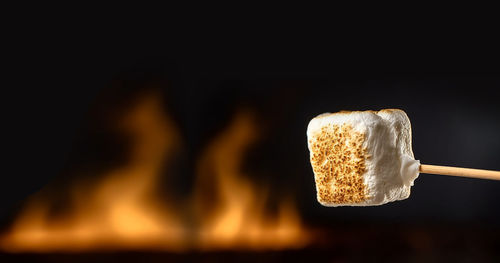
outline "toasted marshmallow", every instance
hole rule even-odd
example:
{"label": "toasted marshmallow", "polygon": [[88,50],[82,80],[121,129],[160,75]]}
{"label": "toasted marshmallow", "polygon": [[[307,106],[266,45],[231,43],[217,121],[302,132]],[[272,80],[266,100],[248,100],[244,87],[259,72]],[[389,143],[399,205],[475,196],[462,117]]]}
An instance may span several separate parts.
{"label": "toasted marshmallow", "polygon": [[418,177],[420,162],[414,159],[411,143],[411,127],[409,119],[404,111],[396,109],[387,109],[376,112],[372,111],[364,111],[329,113],[322,114],[311,120],[307,128],[308,146],[310,153],[310,160],[315,178],[318,201],[325,206],[362,206],[381,205],[389,202],[408,198],[413,181]]}

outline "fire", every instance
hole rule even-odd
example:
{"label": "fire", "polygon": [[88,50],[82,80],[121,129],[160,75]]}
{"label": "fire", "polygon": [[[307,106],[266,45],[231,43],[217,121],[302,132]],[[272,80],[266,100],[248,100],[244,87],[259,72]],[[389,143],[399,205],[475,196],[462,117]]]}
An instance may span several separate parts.
{"label": "fire", "polygon": [[[308,243],[310,237],[302,225],[298,211],[290,199],[282,199],[276,213],[269,213],[265,206],[271,192],[268,188],[254,184],[241,170],[247,148],[258,139],[257,125],[250,112],[239,112],[229,126],[209,144],[198,161],[194,194],[191,199],[176,205],[161,199],[156,195],[155,186],[164,171],[166,161],[176,153],[180,145],[180,136],[173,122],[163,111],[160,96],[153,92],[144,95],[117,123],[121,131],[132,136],[133,140],[129,158],[127,163],[100,176],[101,180],[97,182],[77,182],[73,183],[70,210],[63,216],[51,216],[49,202],[41,198],[31,200],[17,217],[10,230],[0,238],[0,249],[10,252],[32,251],[36,252],[101,250],[112,249],[147,249],[173,251],[228,249],[277,249],[302,247]],[[213,199],[206,200],[208,187],[213,191]]]}
{"label": "fire", "polygon": [[240,172],[246,150],[257,138],[257,127],[252,115],[248,112],[240,112],[235,118],[232,124],[210,144],[201,158],[198,168],[198,180],[196,198],[196,202],[201,210],[211,202],[203,201],[206,197],[204,187],[212,183],[214,187],[216,207],[212,210],[212,214],[202,220],[200,234],[200,245],[202,249],[210,249],[214,247],[228,248],[241,247],[277,249],[304,246],[308,241],[308,237],[301,227],[300,217],[291,200],[283,200],[276,215],[271,215],[266,211],[265,202],[271,193],[269,188],[252,184],[252,182]]}
{"label": "fire", "polygon": [[34,251],[41,252],[58,250],[69,251],[77,251],[95,249],[136,248],[153,248],[175,250],[181,250],[185,246],[183,225],[172,209],[166,209],[153,196],[155,183],[163,167],[164,160],[174,153],[179,136],[170,119],[162,114],[161,103],[155,93],[144,95],[116,125],[121,131],[132,136],[133,140],[128,163],[103,175],[103,180],[96,184],[79,182],[73,186],[71,208],[70,214],[58,219],[50,216],[48,203],[38,199],[32,200],[16,220],[10,232],[0,240],[0,247],[7,251]]}

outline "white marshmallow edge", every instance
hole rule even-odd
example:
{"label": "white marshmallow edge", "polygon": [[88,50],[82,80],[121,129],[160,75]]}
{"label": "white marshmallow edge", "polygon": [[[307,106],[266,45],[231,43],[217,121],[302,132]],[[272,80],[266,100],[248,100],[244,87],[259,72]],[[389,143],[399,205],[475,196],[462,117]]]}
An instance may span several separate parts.
{"label": "white marshmallow edge", "polygon": [[[410,197],[410,189],[419,174],[420,161],[414,159],[412,149],[410,120],[404,111],[396,109],[387,109],[376,112],[372,111],[363,111],[330,113],[322,114],[311,120],[307,128],[308,146],[310,153],[310,158],[315,177],[318,201],[324,206],[362,206],[381,205],[393,201],[402,200]],[[341,156],[352,162],[358,160],[357,164],[362,164],[364,169],[357,171],[355,169],[339,169],[344,164],[334,163]],[[364,150],[360,155],[354,156],[355,149],[349,139],[355,136],[346,133],[357,134],[362,137],[362,148],[358,146],[357,151]],[[341,153],[329,150],[340,144]],[[361,179],[355,189],[352,183],[357,177]],[[342,127],[350,128],[337,133],[333,130]],[[323,142],[326,135],[331,144]],[[325,146],[318,147],[320,140]],[[339,136],[345,140],[337,142]]]}

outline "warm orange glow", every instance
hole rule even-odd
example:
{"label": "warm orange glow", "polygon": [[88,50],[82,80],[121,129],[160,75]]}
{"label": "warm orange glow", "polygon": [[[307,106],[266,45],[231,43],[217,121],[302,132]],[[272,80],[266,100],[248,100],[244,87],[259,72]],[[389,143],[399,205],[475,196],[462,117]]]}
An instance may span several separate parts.
{"label": "warm orange glow", "polygon": [[[193,199],[177,205],[160,200],[155,194],[155,186],[169,157],[176,153],[179,146],[180,137],[173,123],[162,111],[162,102],[155,93],[147,93],[118,122],[120,129],[134,138],[128,163],[108,172],[96,183],[75,182],[72,189],[71,208],[65,216],[55,217],[50,215],[48,202],[40,198],[31,200],[17,218],[9,232],[0,238],[0,249],[11,252],[33,251],[37,252],[102,250],[111,249],[149,249],[173,251],[227,249],[276,249],[301,247],[309,243],[309,237],[301,225],[300,215],[291,200],[282,200],[276,213],[269,213],[265,207],[268,196],[274,194],[267,188],[253,183],[241,172],[246,150],[258,137],[256,122],[248,111],[238,114],[228,128],[220,134],[208,145],[198,162],[197,177]],[[205,200],[205,193],[210,184],[213,191],[213,200]],[[185,222],[186,214],[194,218],[189,223]]]}
{"label": "warm orange glow", "polygon": [[136,248],[153,248],[175,250],[181,250],[185,247],[184,228],[172,209],[165,209],[165,204],[160,204],[153,197],[155,183],[163,167],[164,160],[173,153],[179,138],[173,124],[162,112],[162,102],[156,94],[150,93],[142,97],[116,125],[125,133],[130,134],[133,138],[130,160],[127,164],[104,175],[102,180],[97,185],[91,184],[85,185],[80,182],[73,190],[71,213],[63,218],[54,218],[49,216],[48,206],[41,200],[33,200],[18,217],[9,233],[0,240],[1,247],[5,250],[14,252],[19,251],[78,251],[92,249]]}
{"label": "warm orange glow", "polygon": [[202,249],[243,247],[256,248],[278,249],[303,246],[309,242],[308,236],[302,228],[299,214],[293,203],[288,200],[282,200],[277,214],[273,215],[268,213],[265,206],[271,192],[268,187],[252,183],[241,171],[242,162],[247,149],[257,138],[257,125],[251,114],[247,112],[241,112],[236,117],[231,125],[210,144],[201,158],[198,168],[198,180],[196,198],[198,209],[203,211],[204,205],[210,205],[210,201],[205,201],[204,187],[213,183],[215,194],[215,207],[208,216],[204,217],[201,223],[200,238],[200,245]]}

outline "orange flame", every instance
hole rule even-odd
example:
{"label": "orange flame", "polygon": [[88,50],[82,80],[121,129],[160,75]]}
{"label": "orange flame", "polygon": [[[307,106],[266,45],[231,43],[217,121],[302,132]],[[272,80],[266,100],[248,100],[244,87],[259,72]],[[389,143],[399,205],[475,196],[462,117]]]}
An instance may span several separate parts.
{"label": "orange flame", "polygon": [[154,185],[162,168],[163,160],[175,150],[178,135],[171,121],[162,114],[161,102],[155,94],[146,94],[124,117],[119,123],[120,128],[134,138],[129,162],[124,166],[106,173],[103,180],[96,185],[79,185],[73,188],[72,213],[68,216],[61,219],[55,219],[49,215],[48,204],[40,200],[31,201],[15,222],[11,231],[1,240],[0,245],[5,251],[46,251],[61,250],[78,251],[90,249],[137,248],[165,248],[171,250],[183,249],[185,233],[181,223],[172,210],[163,208],[151,195],[154,191]]}
{"label": "orange flame", "polygon": [[201,159],[198,168],[198,180],[196,198],[196,205],[201,206],[208,202],[202,201],[205,197],[204,186],[215,183],[216,205],[212,215],[202,221],[200,236],[200,245],[202,249],[210,249],[214,247],[227,248],[242,247],[275,249],[300,247],[308,243],[308,237],[301,227],[300,217],[292,202],[288,200],[281,203],[277,215],[273,216],[269,215],[265,208],[265,203],[269,194],[269,189],[252,184],[240,171],[246,148],[252,144],[257,138],[257,128],[250,112],[240,112],[227,130],[216,138],[206,150]]}
{"label": "orange flame", "polygon": [[[58,218],[50,215],[48,202],[42,199],[31,200],[16,220],[7,234],[0,238],[0,249],[11,252],[33,251],[38,252],[63,251],[81,251],[105,249],[151,249],[173,251],[184,251],[188,249],[274,249],[302,247],[309,242],[309,235],[302,227],[298,211],[290,200],[282,201],[276,214],[267,213],[265,203],[270,192],[255,185],[240,172],[244,154],[248,146],[257,139],[257,126],[248,111],[240,113],[226,131],[221,134],[209,145],[199,161],[197,168],[197,182],[192,206],[199,221],[195,227],[184,222],[186,208],[162,203],[155,195],[155,185],[164,167],[165,161],[175,153],[180,137],[172,122],[162,111],[162,102],[156,94],[150,93],[140,99],[138,104],[128,112],[120,122],[121,129],[135,138],[128,163],[103,175],[104,179],[96,184],[81,183],[72,188],[71,211],[68,215]],[[214,203],[204,201],[207,185],[212,183],[215,194]]]}

